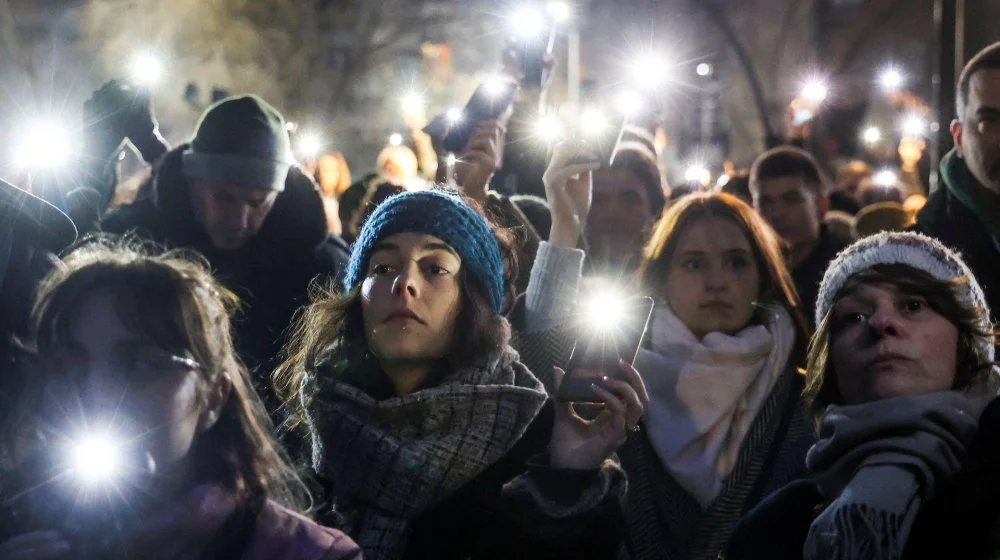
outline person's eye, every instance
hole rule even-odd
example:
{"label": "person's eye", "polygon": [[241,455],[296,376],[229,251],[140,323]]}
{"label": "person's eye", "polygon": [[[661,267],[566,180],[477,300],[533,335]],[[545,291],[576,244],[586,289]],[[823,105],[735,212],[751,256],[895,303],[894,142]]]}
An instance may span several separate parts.
{"label": "person's eye", "polygon": [[702,267],[702,262],[698,259],[689,259],[682,261],[681,266],[684,270],[693,271],[699,271]]}
{"label": "person's eye", "polygon": [[443,267],[436,264],[432,264],[427,267],[428,272],[433,275],[446,275],[450,273],[450,271]]}
{"label": "person's eye", "polygon": [[391,273],[393,269],[390,265],[386,264],[377,264],[372,266],[371,270],[371,274],[378,276],[382,276],[387,275]]}
{"label": "person's eye", "polygon": [[921,298],[908,298],[902,302],[902,307],[904,311],[911,314],[919,312],[923,310],[927,307],[926,301]]}
{"label": "person's eye", "polygon": [[730,266],[737,271],[746,269],[750,264],[748,259],[742,256],[738,256],[732,258],[730,262]]}
{"label": "person's eye", "polygon": [[868,318],[866,314],[858,311],[845,311],[836,315],[835,321],[838,325],[845,326],[864,324]]}

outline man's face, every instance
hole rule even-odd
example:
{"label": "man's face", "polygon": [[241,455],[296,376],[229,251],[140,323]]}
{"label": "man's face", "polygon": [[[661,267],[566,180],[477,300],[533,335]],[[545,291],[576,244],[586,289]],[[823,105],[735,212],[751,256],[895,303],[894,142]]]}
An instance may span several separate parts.
{"label": "man's face", "polygon": [[810,186],[805,178],[800,176],[786,176],[760,180],[756,191],[753,195],[754,207],[787,243],[793,247],[800,247],[816,241],[819,237],[822,214],[825,212],[826,200],[818,195],[815,189]]}
{"label": "man's face", "polygon": [[241,248],[259,231],[274,205],[278,192],[272,189],[216,184],[200,180],[196,180],[191,183],[190,192],[193,211],[197,220],[205,230],[215,247],[222,250],[233,250]]}
{"label": "man's face", "polygon": [[963,158],[971,172],[980,183],[994,192],[1000,194],[1000,69],[987,69],[975,73],[970,80],[968,101],[963,115],[951,125],[951,129],[957,148],[959,156]]}
{"label": "man's face", "polygon": [[649,197],[640,178],[629,170],[603,169],[593,172],[593,201],[586,228],[587,241],[595,260],[612,264],[637,253],[644,244],[655,218],[652,213]]}

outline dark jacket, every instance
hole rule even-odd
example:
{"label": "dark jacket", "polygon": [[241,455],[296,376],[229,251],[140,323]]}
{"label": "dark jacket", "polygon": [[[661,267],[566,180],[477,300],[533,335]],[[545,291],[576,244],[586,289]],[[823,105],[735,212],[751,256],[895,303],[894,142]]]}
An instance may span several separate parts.
{"label": "dark jacket", "polygon": [[[1000,547],[998,524],[1000,520],[1000,467],[1000,399],[994,399],[983,412],[975,438],[971,444],[962,470],[952,482],[936,490],[934,496],[918,515],[903,555],[903,560],[927,560],[949,558],[972,560],[994,558]],[[770,496],[743,519],[733,534],[726,556],[727,560],[797,560],[802,558],[803,548],[811,524],[827,505],[813,479],[804,479],[795,482]]]}
{"label": "dark jacket", "polygon": [[349,255],[346,243],[328,233],[322,200],[312,180],[295,166],[290,170],[284,191],[278,195],[273,208],[257,235],[243,248],[237,251],[220,251],[214,248],[207,234],[195,219],[191,210],[187,186],[181,170],[181,154],[188,146],[182,145],[166,154],[160,161],[147,185],[139,190],[145,195],[133,204],[121,208],[104,218],[101,228],[106,232],[121,234],[132,231],[140,237],[166,246],[197,251],[206,257],[215,275],[242,300],[241,312],[233,325],[239,355],[251,369],[258,389],[269,408],[275,404],[267,379],[283,344],[283,334],[290,324],[294,312],[307,301],[308,287],[314,278],[324,281],[335,279],[346,265]]}
{"label": "dark jacket", "polygon": [[644,432],[633,435],[618,452],[629,481],[626,514],[627,528],[626,543],[631,560],[714,560],[725,548],[729,536],[741,518],[772,492],[805,475],[805,456],[814,439],[799,398],[805,381],[793,366],[781,377],[758,413],[742,447],[735,468],[726,481],[723,491],[706,510],[666,472]]}
{"label": "dark jacket", "polygon": [[824,223],[821,227],[819,242],[812,252],[797,266],[792,271],[792,277],[801,302],[804,313],[810,322],[813,317],[820,284],[829,264],[834,258],[847,244],[842,240],[835,238]]}
{"label": "dark jacket", "polygon": [[910,229],[936,238],[946,245],[960,252],[965,261],[982,287],[995,321],[1000,311],[1000,249],[995,238],[975,214],[957,199],[946,187],[941,187],[930,196],[927,203],[918,215],[916,225]]}
{"label": "dark jacket", "polygon": [[[625,546],[630,560],[714,559],[724,548],[728,535],[741,517],[769,494],[791,481],[806,475],[804,466],[805,454],[815,440],[799,398],[804,386],[804,377],[790,364],[758,413],[740,453],[736,467],[726,483],[724,490],[708,510],[702,510],[697,501],[673,479],[660,462],[644,431],[633,433],[617,452],[629,483],[625,508]],[[536,372],[551,372],[553,365],[565,367],[573,347],[573,341],[565,329],[557,327],[534,333],[515,332],[514,345],[526,365]],[[515,329],[524,322],[524,297],[510,315]],[[538,377],[551,391],[554,381],[550,374]]]}
{"label": "dark jacket", "polygon": [[[624,478],[620,471],[572,471],[545,467],[545,456],[553,426],[554,414],[551,402],[544,407],[517,444],[502,458],[430,512],[414,520],[404,559],[412,560],[429,559],[558,559],[577,560],[614,558],[621,542],[623,532],[619,491],[624,492]],[[587,488],[599,487],[603,484],[611,484],[607,500],[579,515],[577,499]],[[520,498],[512,498],[507,484],[526,472],[530,487],[519,488]],[[547,504],[545,511],[539,511],[528,502],[530,492],[539,492]]]}

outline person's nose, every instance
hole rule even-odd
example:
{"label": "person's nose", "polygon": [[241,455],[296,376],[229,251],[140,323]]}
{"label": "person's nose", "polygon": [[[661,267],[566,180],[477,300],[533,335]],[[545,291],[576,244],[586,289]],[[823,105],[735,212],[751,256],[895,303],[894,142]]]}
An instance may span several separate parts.
{"label": "person's nose", "polygon": [[402,267],[394,281],[392,289],[393,295],[400,297],[405,296],[412,299],[418,298],[420,294],[419,268],[415,263],[411,263]]}
{"label": "person's nose", "polygon": [[900,314],[890,305],[879,305],[869,320],[869,324],[874,333],[880,338],[899,336],[902,331]]}

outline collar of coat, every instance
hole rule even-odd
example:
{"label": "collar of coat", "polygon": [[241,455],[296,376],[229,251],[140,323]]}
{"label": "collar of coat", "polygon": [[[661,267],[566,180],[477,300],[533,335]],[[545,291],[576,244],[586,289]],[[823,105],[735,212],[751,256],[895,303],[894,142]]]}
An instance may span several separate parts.
{"label": "collar of coat", "polygon": [[[254,249],[270,247],[285,251],[290,247],[307,247],[311,249],[325,242],[329,237],[321,195],[312,179],[297,166],[293,166],[289,171],[284,191],[278,194],[274,206],[257,235],[250,241],[250,248]],[[211,247],[208,236],[194,218],[191,208],[187,182],[182,173],[182,152],[189,147],[186,143],[166,153],[157,165],[150,181],[140,190],[140,195],[149,196],[164,236],[172,240],[175,244],[196,247]]]}

